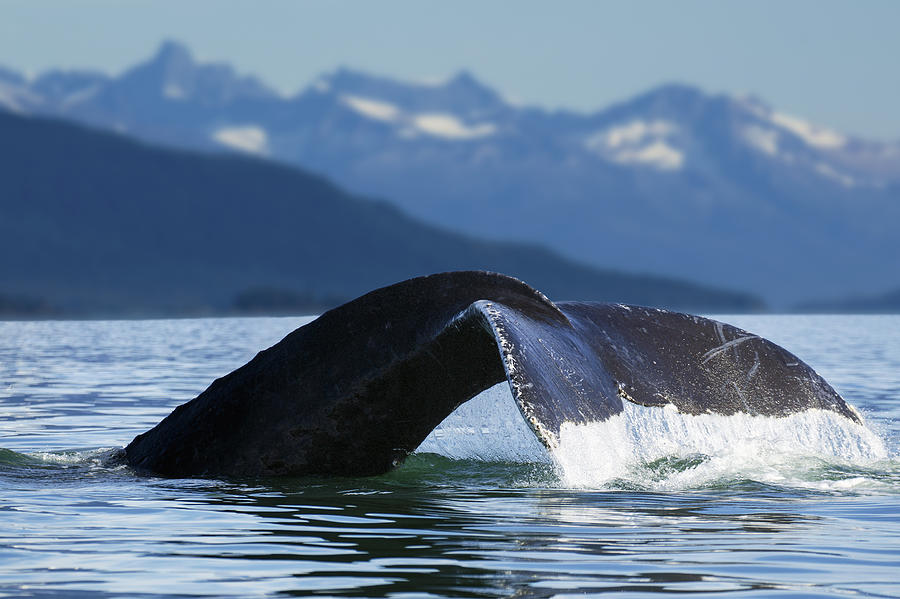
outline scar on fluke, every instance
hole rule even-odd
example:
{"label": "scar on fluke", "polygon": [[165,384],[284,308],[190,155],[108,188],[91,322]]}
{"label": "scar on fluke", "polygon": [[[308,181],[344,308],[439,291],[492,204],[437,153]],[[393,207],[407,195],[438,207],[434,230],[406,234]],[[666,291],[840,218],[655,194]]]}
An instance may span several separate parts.
{"label": "scar on fluke", "polygon": [[675,406],[682,414],[734,414],[739,412],[780,417],[814,408],[832,411],[858,423],[858,417],[828,383],[795,356],[771,342],[727,324],[687,314],[627,305],[581,302],[554,302],[521,281],[496,273],[465,271],[420,277],[378,289],[321,315],[233,372],[213,382],[201,395],[179,407],[150,431],[137,436],[125,450],[126,460],[137,469],[167,476],[371,475],[386,472],[404,460],[442,420],[461,404],[497,383],[506,381],[520,412],[539,440],[550,449],[558,445],[561,425],[605,420],[623,411],[623,400],[650,407]]}

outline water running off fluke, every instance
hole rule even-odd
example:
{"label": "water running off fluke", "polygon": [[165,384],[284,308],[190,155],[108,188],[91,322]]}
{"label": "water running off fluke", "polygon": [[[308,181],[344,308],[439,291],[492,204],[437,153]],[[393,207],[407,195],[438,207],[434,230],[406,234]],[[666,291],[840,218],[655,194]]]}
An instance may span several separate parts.
{"label": "water running off fluke", "polygon": [[[136,468],[170,476],[229,475],[377,474],[390,470],[412,452],[460,405],[498,383],[507,384],[515,406],[536,439],[560,464],[573,459],[566,448],[591,446],[590,436],[596,436],[596,453],[609,452],[609,430],[629,431],[630,414],[636,407],[665,419],[671,413],[705,418],[738,415],[784,419],[807,413],[828,413],[828,417],[859,424],[859,416],[824,380],[798,358],[769,341],[726,324],[686,314],[626,305],[551,301],[521,281],[495,273],[454,272],[413,279],[371,292],[329,312],[295,331],[239,369],[218,380],[195,399],[177,408],[153,429],[137,437],[125,450],[128,462]],[[660,429],[660,438],[677,444],[680,435]]]}
{"label": "water running off fluke", "polygon": [[[517,485],[547,484],[581,488],[671,491],[749,484],[843,492],[857,490],[896,492],[899,462],[892,458],[882,438],[865,426],[829,410],[811,409],[782,417],[746,414],[684,414],[671,405],[663,409],[624,402],[622,412],[604,421],[581,424],[563,424],[558,446],[550,450],[541,444],[521,416],[505,381],[491,388],[459,407],[428,435],[415,453],[476,464],[508,467]],[[551,474],[534,477],[533,472]],[[420,459],[414,469],[421,470]]]}

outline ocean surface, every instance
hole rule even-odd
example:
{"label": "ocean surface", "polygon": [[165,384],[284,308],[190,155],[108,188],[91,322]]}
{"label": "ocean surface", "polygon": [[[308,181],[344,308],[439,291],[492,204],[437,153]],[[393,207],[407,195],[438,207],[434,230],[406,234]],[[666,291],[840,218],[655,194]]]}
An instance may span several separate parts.
{"label": "ocean surface", "polygon": [[565,430],[559,451],[550,456],[524,427],[502,384],[460,407],[399,470],[380,477],[212,480],[142,477],[105,459],[205,387],[309,319],[283,318],[169,320],[0,322],[0,597],[258,597],[263,596],[418,597],[577,597],[614,593],[635,598],[661,594],[745,597],[900,597],[900,316],[753,316],[716,316],[779,343],[811,365],[863,414],[865,428],[818,411],[782,419],[744,416],[682,416],[673,410],[631,407],[610,422]]}

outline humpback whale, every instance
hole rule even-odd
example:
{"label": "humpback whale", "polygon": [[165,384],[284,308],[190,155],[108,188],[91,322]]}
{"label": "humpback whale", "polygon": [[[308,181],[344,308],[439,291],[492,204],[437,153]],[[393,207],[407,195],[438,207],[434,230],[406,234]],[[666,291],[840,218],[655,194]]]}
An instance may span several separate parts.
{"label": "humpback whale", "polygon": [[617,304],[552,301],[522,281],[495,272],[463,271],[419,277],[378,289],[327,312],[255,356],[250,362],[217,380],[194,399],[178,407],[154,428],[136,437],[125,449],[126,461],[136,469],[166,476],[374,475],[388,471],[403,461],[458,406],[495,384],[507,381],[516,405],[538,439],[551,450],[558,445],[562,423],[586,423],[605,420],[623,411],[623,401],[658,408],[672,406],[682,413],[731,415],[739,412],[780,417],[810,409],[829,410],[859,423],[858,415],[825,380],[793,354],[763,338],[721,322],[666,310]]}

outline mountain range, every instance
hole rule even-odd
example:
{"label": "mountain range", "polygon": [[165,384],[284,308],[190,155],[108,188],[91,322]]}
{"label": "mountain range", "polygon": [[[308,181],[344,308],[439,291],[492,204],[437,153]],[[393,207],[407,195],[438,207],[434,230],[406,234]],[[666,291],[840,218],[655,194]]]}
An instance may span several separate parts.
{"label": "mountain range", "polygon": [[709,94],[688,85],[670,84],[590,114],[547,110],[513,104],[466,72],[439,83],[406,83],[343,68],[322,76],[296,94],[284,97],[254,77],[237,74],[228,64],[198,63],[183,45],[167,41],[151,59],[116,76],[88,71],[50,71],[30,80],[10,70],[0,70],[0,106],[12,112],[67,119],[175,147],[209,151],[235,151],[302,167],[326,176],[352,192],[382,198],[423,221],[479,237],[543,244],[576,261],[621,271],[657,273],[755,293],[777,306],[852,295],[876,295],[899,286],[900,144],[851,137],[779,112],[756,98]]}
{"label": "mountain range", "polygon": [[708,311],[744,311],[760,308],[761,301],[746,294],[722,291],[675,280],[601,270],[573,262],[535,245],[483,241],[421,223],[386,203],[348,194],[323,178],[293,167],[238,155],[210,154],[152,146],[127,137],[62,121],[0,112],[0,241],[0,315],[175,315],[232,312],[315,312],[378,287],[419,275],[450,270],[481,269],[505,272],[528,281],[553,298],[616,301]]}

